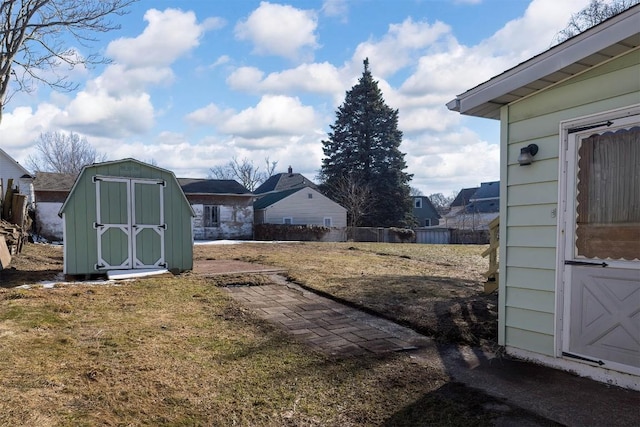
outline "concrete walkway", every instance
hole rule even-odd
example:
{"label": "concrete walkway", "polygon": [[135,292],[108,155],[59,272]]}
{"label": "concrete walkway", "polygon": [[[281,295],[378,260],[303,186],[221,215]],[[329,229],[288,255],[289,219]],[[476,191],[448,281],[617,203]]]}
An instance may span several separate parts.
{"label": "concrete walkway", "polygon": [[621,389],[546,367],[495,356],[491,351],[462,346],[437,344],[429,338],[392,322],[368,314],[315,294],[287,281],[284,277],[274,274],[269,276],[274,284],[262,286],[241,286],[225,288],[233,298],[252,309],[262,318],[272,322],[324,353],[337,356],[356,356],[371,353],[377,354],[407,350],[415,363],[441,369],[454,380],[477,389],[540,417],[515,418],[508,412],[495,423],[499,426],[516,426],[540,427],[557,423],[568,426],[640,426],[640,392]]}

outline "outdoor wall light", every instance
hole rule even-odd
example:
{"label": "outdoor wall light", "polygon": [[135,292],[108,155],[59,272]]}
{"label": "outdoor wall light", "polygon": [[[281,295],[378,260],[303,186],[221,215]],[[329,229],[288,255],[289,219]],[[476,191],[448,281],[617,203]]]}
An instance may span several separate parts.
{"label": "outdoor wall light", "polygon": [[520,166],[529,165],[533,162],[533,157],[537,154],[538,150],[538,146],[535,144],[530,144],[527,146],[522,148],[519,156],[517,160]]}

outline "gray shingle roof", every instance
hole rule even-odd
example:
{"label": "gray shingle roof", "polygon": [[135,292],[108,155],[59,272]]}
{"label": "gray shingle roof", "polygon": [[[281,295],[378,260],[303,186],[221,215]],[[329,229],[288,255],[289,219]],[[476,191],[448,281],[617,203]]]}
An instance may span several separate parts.
{"label": "gray shingle roof", "polygon": [[285,190],[283,191],[270,193],[263,196],[253,204],[254,210],[258,210],[263,209],[301,190],[303,188],[295,188],[293,189]]}
{"label": "gray shingle roof", "polygon": [[74,184],[77,176],[74,174],[66,174],[46,172],[37,172],[36,175],[34,182],[33,180],[34,191],[70,191]]}
{"label": "gray shingle roof", "polygon": [[248,195],[252,194],[248,189],[236,181],[234,180],[199,179],[189,178],[178,178],[178,181],[185,194],[231,194]]}
{"label": "gray shingle roof", "polygon": [[299,173],[280,173],[272,176],[268,179],[253,192],[256,194],[262,194],[275,191],[281,191],[296,188],[310,187],[316,190],[318,186]]}

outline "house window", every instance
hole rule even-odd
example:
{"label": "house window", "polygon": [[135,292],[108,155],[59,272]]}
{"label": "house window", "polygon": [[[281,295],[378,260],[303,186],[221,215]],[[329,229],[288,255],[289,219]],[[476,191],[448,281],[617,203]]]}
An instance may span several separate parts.
{"label": "house window", "polygon": [[332,227],[332,218],[330,217],[325,217],[323,221],[325,227]]}
{"label": "house window", "polygon": [[425,220],[425,226],[427,227],[431,226],[431,220],[432,219],[428,218],[426,219]]}
{"label": "house window", "polygon": [[219,206],[211,205],[205,205],[204,208],[203,217],[204,227],[219,227]]}
{"label": "house window", "polygon": [[292,223],[292,217],[284,217],[283,220],[283,224],[286,224],[291,225]]}
{"label": "house window", "polygon": [[414,207],[418,209],[421,209],[422,207],[422,199],[420,198],[415,198],[414,201]]}
{"label": "house window", "polygon": [[311,199],[313,198],[313,194],[312,193],[308,193],[308,198]]}

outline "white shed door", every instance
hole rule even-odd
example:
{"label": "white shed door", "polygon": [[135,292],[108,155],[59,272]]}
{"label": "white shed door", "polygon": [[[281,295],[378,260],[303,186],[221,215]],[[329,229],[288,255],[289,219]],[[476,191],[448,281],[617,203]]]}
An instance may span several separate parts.
{"label": "white shed door", "polygon": [[94,178],[96,189],[96,205],[97,219],[94,227],[97,231],[97,249],[98,259],[96,265],[96,270],[133,269],[158,268],[165,267],[164,233],[166,229],[164,222],[163,181],[98,176]]}
{"label": "white shed door", "polygon": [[566,193],[564,269],[564,329],[562,351],[564,357],[629,373],[640,374],[640,129],[637,116],[568,130],[566,164],[563,174],[566,178]]}

